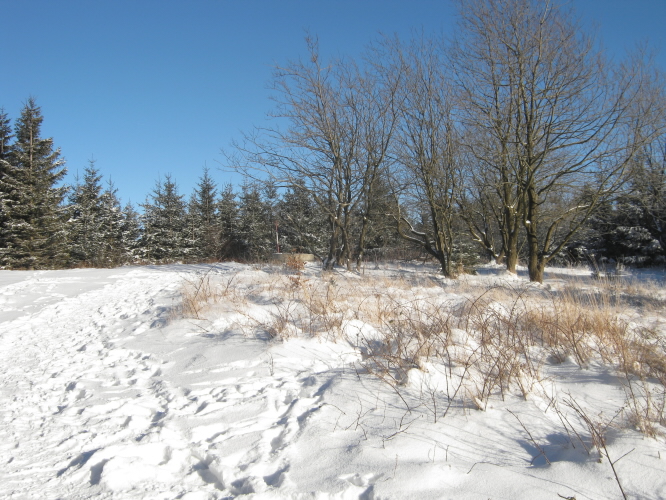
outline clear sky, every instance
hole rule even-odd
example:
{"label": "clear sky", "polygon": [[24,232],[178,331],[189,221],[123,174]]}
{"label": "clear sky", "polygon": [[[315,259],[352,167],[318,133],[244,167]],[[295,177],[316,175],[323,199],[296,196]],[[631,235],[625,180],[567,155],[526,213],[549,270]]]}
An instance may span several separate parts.
{"label": "clear sky", "polygon": [[[93,156],[105,178],[112,177],[123,201],[143,202],[159,176],[170,172],[188,198],[205,164],[219,185],[242,180],[218,169],[223,158],[219,150],[256,125],[262,125],[271,106],[268,89],[272,66],[305,54],[305,29],[318,36],[322,54],[357,55],[379,32],[409,36],[411,29],[450,33],[454,24],[454,8],[447,0],[0,0],[0,105],[15,120],[28,96],[34,96],[44,115],[43,136],[52,137],[66,159],[70,183]],[[625,49],[647,40],[660,51],[656,63],[666,71],[666,0],[571,0],[587,28],[597,27],[599,36],[610,52],[620,57]]]}

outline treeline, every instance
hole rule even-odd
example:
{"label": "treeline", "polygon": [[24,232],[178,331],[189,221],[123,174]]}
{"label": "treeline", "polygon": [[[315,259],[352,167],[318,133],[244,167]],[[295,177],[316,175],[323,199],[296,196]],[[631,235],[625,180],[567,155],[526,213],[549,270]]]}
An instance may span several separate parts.
{"label": "treeline", "polygon": [[[644,50],[615,63],[581,27],[569,4],[558,5],[544,0],[459,0],[457,31],[449,38],[418,36],[408,41],[383,36],[360,58],[322,59],[316,38],[307,38],[309,55],[275,69],[274,83],[277,127],[246,137],[230,160],[239,171],[305,193],[328,220],[326,267],[362,259],[366,247],[365,232],[371,225],[368,215],[379,210],[389,215],[402,238],[419,247],[439,261],[445,276],[457,273],[460,249],[470,236],[482,251],[514,272],[519,259],[527,264],[531,281],[542,281],[545,265],[563,259],[621,259],[644,265],[664,262],[666,210],[665,206],[666,108],[663,77]],[[380,210],[375,205],[379,191],[388,189],[391,201]]]}
{"label": "treeline", "polygon": [[[326,247],[327,222],[310,198],[297,188],[279,191],[271,185],[247,182],[236,193],[231,185],[217,186],[206,168],[188,199],[180,193],[174,179],[168,175],[157,181],[153,190],[137,209],[128,203],[122,207],[112,182],[103,182],[103,176],[92,160],[73,186],[60,185],[66,171],[58,149],[54,148],[53,140],[41,138],[42,113],[32,97],[26,103],[14,126],[4,111],[0,113],[0,266],[6,269],[37,269],[85,266],[108,267],[138,263],[195,262],[232,259],[244,261],[262,260],[279,250],[287,252],[312,252],[320,255]],[[371,249],[398,246],[394,234],[381,217],[377,217],[367,238]]]}
{"label": "treeline", "polygon": [[129,262],[164,262],[218,259],[260,259],[277,250],[315,252],[329,269],[338,264],[358,269],[369,256],[414,249],[438,261],[445,276],[453,276],[480,257],[494,260],[514,272],[519,261],[527,264],[531,281],[542,281],[545,265],[556,262],[616,260],[640,266],[666,263],[666,103],[664,79],[644,50],[614,63],[581,28],[571,8],[540,0],[459,0],[459,27],[450,39],[420,36],[407,41],[383,36],[360,58],[322,59],[316,38],[307,38],[308,57],[274,68],[275,127],[249,134],[227,154],[227,168],[234,168],[248,179],[237,193],[229,186],[216,186],[205,170],[189,200],[180,194],[171,177],[159,180],[138,214],[131,206],[121,208],[112,185],[103,188],[100,174],[91,163],[81,181],[70,188],[59,186],[65,170],[51,139],[40,139],[41,113],[30,99],[12,129],[5,114],[0,124],[0,265],[6,268],[61,267],[79,265],[111,266]]}

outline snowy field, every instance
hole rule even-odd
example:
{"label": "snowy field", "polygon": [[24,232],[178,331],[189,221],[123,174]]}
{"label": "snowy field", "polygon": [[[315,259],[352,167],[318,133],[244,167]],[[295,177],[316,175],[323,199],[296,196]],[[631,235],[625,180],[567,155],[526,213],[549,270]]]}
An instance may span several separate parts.
{"label": "snowy field", "polygon": [[543,286],[489,267],[455,281],[438,277],[431,268],[394,264],[368,268],[362,276],[347,272],[322,273],[317,267],[232,265],[133,267],[108,270],[0,271],[0,498],[255,499],[559,499],[666,498],[666,421],[664,409],[666,285],[662,272],[597,280],[587,270],[549,269]]}

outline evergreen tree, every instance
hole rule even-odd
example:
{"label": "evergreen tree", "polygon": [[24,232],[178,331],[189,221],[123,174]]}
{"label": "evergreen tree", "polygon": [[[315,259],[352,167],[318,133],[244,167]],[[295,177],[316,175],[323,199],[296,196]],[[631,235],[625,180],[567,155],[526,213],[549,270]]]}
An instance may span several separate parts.
{"label": "evergreen tree", "polygon": [[101,211],[101,222],[103,243],[103,255],[100,256],[100,263],[105,266],[116,266],[124,263],[123,231],[125,220],[123,211],[117,194],[117,190],[110,179],[107,183],[107,187],[100,197]]}
{"label": "evergreen tree", "polygon": [[397,233],[394,220],[388,214],[398,213],[396,202],[389,185],[384,178],[377,176],[368,187],[368,192],[358,206],[355,218],[356,223],[353,225],[354,239],[358,243],[354,253],[357,260],[357,269],[359,268],[362,260],[369,254],[377,258],[387,254],[387,247],[393,247],[404,246],[405,241]]}
{"label": "evergreen tree", "polygon": [[242,187],[239,206],[239,213],[238,236],[241,247],[242,257],[248,260],[256,260],[265,258],[275,251],[274,222],[271,218],[271,207],[263,198],[258,185],[251,183],[245,183]]}
{"label": "evergreen tree", "polygon": [[185,245],[191,249],[189,256],[190,260],[198,262],[204,259],[204,250],[201,243],[203,231],[200,219],[197,212],[196,194],[193,191],[187,204],[185,226]]}
{"label": "evergreen tree", "polygon": [[327,240],[328,232],[327,217],[322,212],[307,191],[296,186],[292,186],[284,194],[279,202],[277,207],[281,248],[282,253],[298,252],[303,253],[312,253],[319,256],[323,256],[327,249]]}
{"label": "evergreen tree", "polygon": [[70,256],[72,264],[83,263],[92,266],[99,266],[104,252],[104,244],[102,206],[101,196],[102,192],[101,181],[102,177],[95,165],[95,160],[90,160],[84,171],[83,182],[78,179],[69,196],[69,204],[70,218],[68,222],[68,230],[70,245]]}
{"label": "evergreen tree", "polygon": [[[9,154],[11,147],[10,142],[13,136],[11,133],[11,122],[4,110],[4,108],[0,108],[0,183],[10,168],[9,159]],[[2,203],[0,205],[0,227],[1,229],[6,218]],[[0,249],[5,247],[0,231]],[[2,200],[2,184],[0,184],[0,204]]]}
{"label": "evergreen tree", "polygon": [[4,108],[0,108],[0,178],[1,180],[8,167],[9,153],[11,149],[10,142],[13,136],[11,133],[11,122],[4,110]]}
{"label": "evergreen tree", "polygon": [[58,149],[54,150],[52,138],[42,139],[40,133],[43,117],[33,98],[29,98],[15,125],[16,142],[11,147],[3,176],[0,180],[0,204],[3,214],[0,230],[0,265],[12,268],[38,268],[61,267],[68,261],[66,242],[65,209],[61,204],[66,193],[66,187],[55,186],[65,176],[66,171]]}
{"label": "evergreen tree", "polygon": [[158,181],[148,200],[142,205],[144,212],[142,217],[143,227],[143,233],[141,237],[141,245],[144,258],[150,261],[163,263],[172,262],[189,258],[191,248],[187,246],[186,235],[186,219],[185,204],[182,196],[178,192],[177,186],[168,174],[163,182]]}
{"label": "evergreen tree", "polygon": [[568,248],[570,258],[578,261],[589,260],[601,263],[607,260],[638,266],[646,266],[666,263],[666,136],[661,136],[646,146],[635,156],[628,182],[623,192],[614,199],[606,201],[599,206],[581,233],[579,238]]}
{"label": "evergreen tree", "polygon": [[642,254],[645,258],[646,263],[666,263],[666,135],[662,135],[644,148],[642,154],[638,156],[637,163],[632,180],[633,190],[631,200],[639,216],[640,225],[644,230],[646,246],[642,248]]}
{"label": "evergreen tree", "polygon": [[75,185],[69,198],[70,204],[69,234],[70,238],[70,254],[72,264],[82,263],[97,267],[111,267],[123,263],[123,230],[124,218],[117,195],[117,191],[112,182],[108,181],[107,187],[103,192],[101,182],[102,176],[95,166],[94,160],[90,160],[89,166],[85,170],[83,182]]}
{"label": "evergreen tree", "polygon": [[218,207],[216,202],[217,190],[215,182],[210,177],[208,168],[204,168],[203,174],[198,183],[191,198],[188,211],[189,213],[191,226],[189,233],[193,239],[194,251],[196,255],[200,258],[208,259],[217,257],[219,244],[220,228],[219,220],[217,211]]}
{"label": "evergreen tree", "polygon": [[140,256],[140,245],[141,231],[140,218],[138,213],[129,201],[122,210],[121,241],[121,263],[126,264],[136,262]]}
{"label": "evergreen tree", "polygon": [[218,237],[219,241],[218,252],[216,256],[219,260],[230,259],[240,258],[241,248],[239,232],[239,213],[237,200],[231,184],[227,184],[221,192],[219,201],[217,203],[217,208],[219,227]]}

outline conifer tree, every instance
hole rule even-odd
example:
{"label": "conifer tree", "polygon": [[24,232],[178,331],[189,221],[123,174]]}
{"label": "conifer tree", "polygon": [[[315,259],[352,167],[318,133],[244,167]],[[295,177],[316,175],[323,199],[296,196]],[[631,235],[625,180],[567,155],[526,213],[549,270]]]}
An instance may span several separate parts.
{"label": "conifer tree", "polygon": [[109,180],[104,191],[101,184],[102,176],[96,167],[94,159],[90,161],[85,170],[82,184],[78,182],[73,188],[69,198],[70,203],[69,208],[70,213],[69,226],[70,254],[72,264],[82,263],[97,267],[111,267],[124,262],[123,237],[124,218],[113,182]]}
{"label": "conifer tree", "polygon": [[11,122],[4,110],[4,108],[0,108],[0,180],[8,167],[9,152],[11,148],[10,146],[10,142],[13,136],[11,133]]}
{"label": "conifer tree", "polygon": [[355,254],[357,261],[357,269],[360,268],[361,263],[368,253],[374,254],[375,258],[385,253],[388,247],[401,247],[407,242],[400,237],[396,230],[395,223],[388,214],[399,213],[399,209],[391,192],[391,188],[383,177],[377,176],[369,186],[369,191],[357,208],[358,211],[355,218],[356,222],[353,227],[355,235],[354,239],[357,243]]}
{"label": "conifer tree", "polygon": [[216,184],[210,177],[208,168],[204,168],[203,173],[195,189],[189,204],[189,214],[191,227],[189,233],[193,240],[194,247],[193,251],[198,257],[207,259],[216,257],[219,244],[220,228],[216,202],[217,190]]}
{"label": "conifer tree", "polygon": [[58,149],[54,149],[52,138],[43,139],[40,135],[43,118],[40,109],[33,98],[29,98],[15,124],[16,141],[9,152],[5,172],[0,181],[0,204],[3,214],[0,229],[0,265],[12,268],[38,268],[61,267],[68,261],[66,242],[65,207],[61,206],[67,188],[55,186],[67,174]]}
{"label": "conifer tree", "polygon": [[127,264],[136,262],[140,256],[140,243],[141,231],[140,218],[138,213],[134,208],[131,202],[128,202],[122,210],[121,241],[121,263]]}
{"label": "conifer tree", "polygon": [[322,212],[307,191],[295,185],[286,191],[279,202],[277,207],[281,248],[283,253],[298,252],[312,253],[321,257],[325,255],[327,242],[328,228],[326,214]]}
{"label": "conifer tree", "polygon": [[186,208],[185,231],[185,245],[190,248],[189,259],[192,261],[201,261],[204,257],[204,251],[201,244],[203,228],[201,227],[200,220],[197,213],[196,192],[192,192]]}
{"label": "conifer tree", "polygon": [[168,174],[163,182],[158,180],[154,189],[148,200],[142,205],[144,212],[142,217],[143,225],[143,233],[141,239],[143,257],[151,261],[163,263],[176,261],[189,258],[190,248],[187,244],[186,237],[186,219],[185,204],[183,200],[183,195],[179,194],[177,186]]}
{"label": "conifer tree", "polygon": [[273,228],[273,222],[271,218],[271,206],[262,199],[262,194],[257,184],[251,183],[245,183],[242,187],[239,206],[239,213],[238,236],[243,258],[250,260],[255,260],[264,258],[275,251]]}
{"label": "conifer tree", "polygon": [[104,242],[102,255],[100,261],[105,266],[115,266],[124,263],[123,231],[125,220],[123,211],[117,194],[117,190],[111,180],[108,180],[106,188],[100,197],[102,237]]}
{"label": "conifer tree", "polygon": [[68,223],[68,230],[70,245],[70,256],[72,264],[83,263],[92,266],[99,266],[104,252],[104,232],[101,197],[102,193],[101,181],[102,177],[95,165],[95,160],[91,159],[84,171],[83,181],[79,182],[78,177],[69,197],[69,204],[70,217]]}
{"label": "conifer tree", "polygon": [[[10,142],[13,136],[11,133],[11,122],[4,110],[4,108],[0,108],[0,183],[10,167],[9,162]],[[6,221],[3,205],[0,204],[0,227],[1,228],[5,219]],[[5,247],[0,232],[0,249]],[[2,200],[2,184],[0,184],[0,203]]]}
{"label": "conifer tree", "polygon": [[643,152],[638,156],[632,177],[633,193],[632,200],[640,216],[640,225],[644,228],[644,232],[648,235],[646,247],[640,250],[647,263],[666,263],[666,135],[661,135],[651,143],[645,146]]}
{"label": "conifer tree", "polygon": [[219,226],[219,234],[218,232],[219,243],[218,252],[216,257],[220,259],[232,259],[240,257],[241,248],[238,231],[239,217],[237,200],[231,184],[227,184],[221,192],[220,197],[217,203],[217,207]]}

